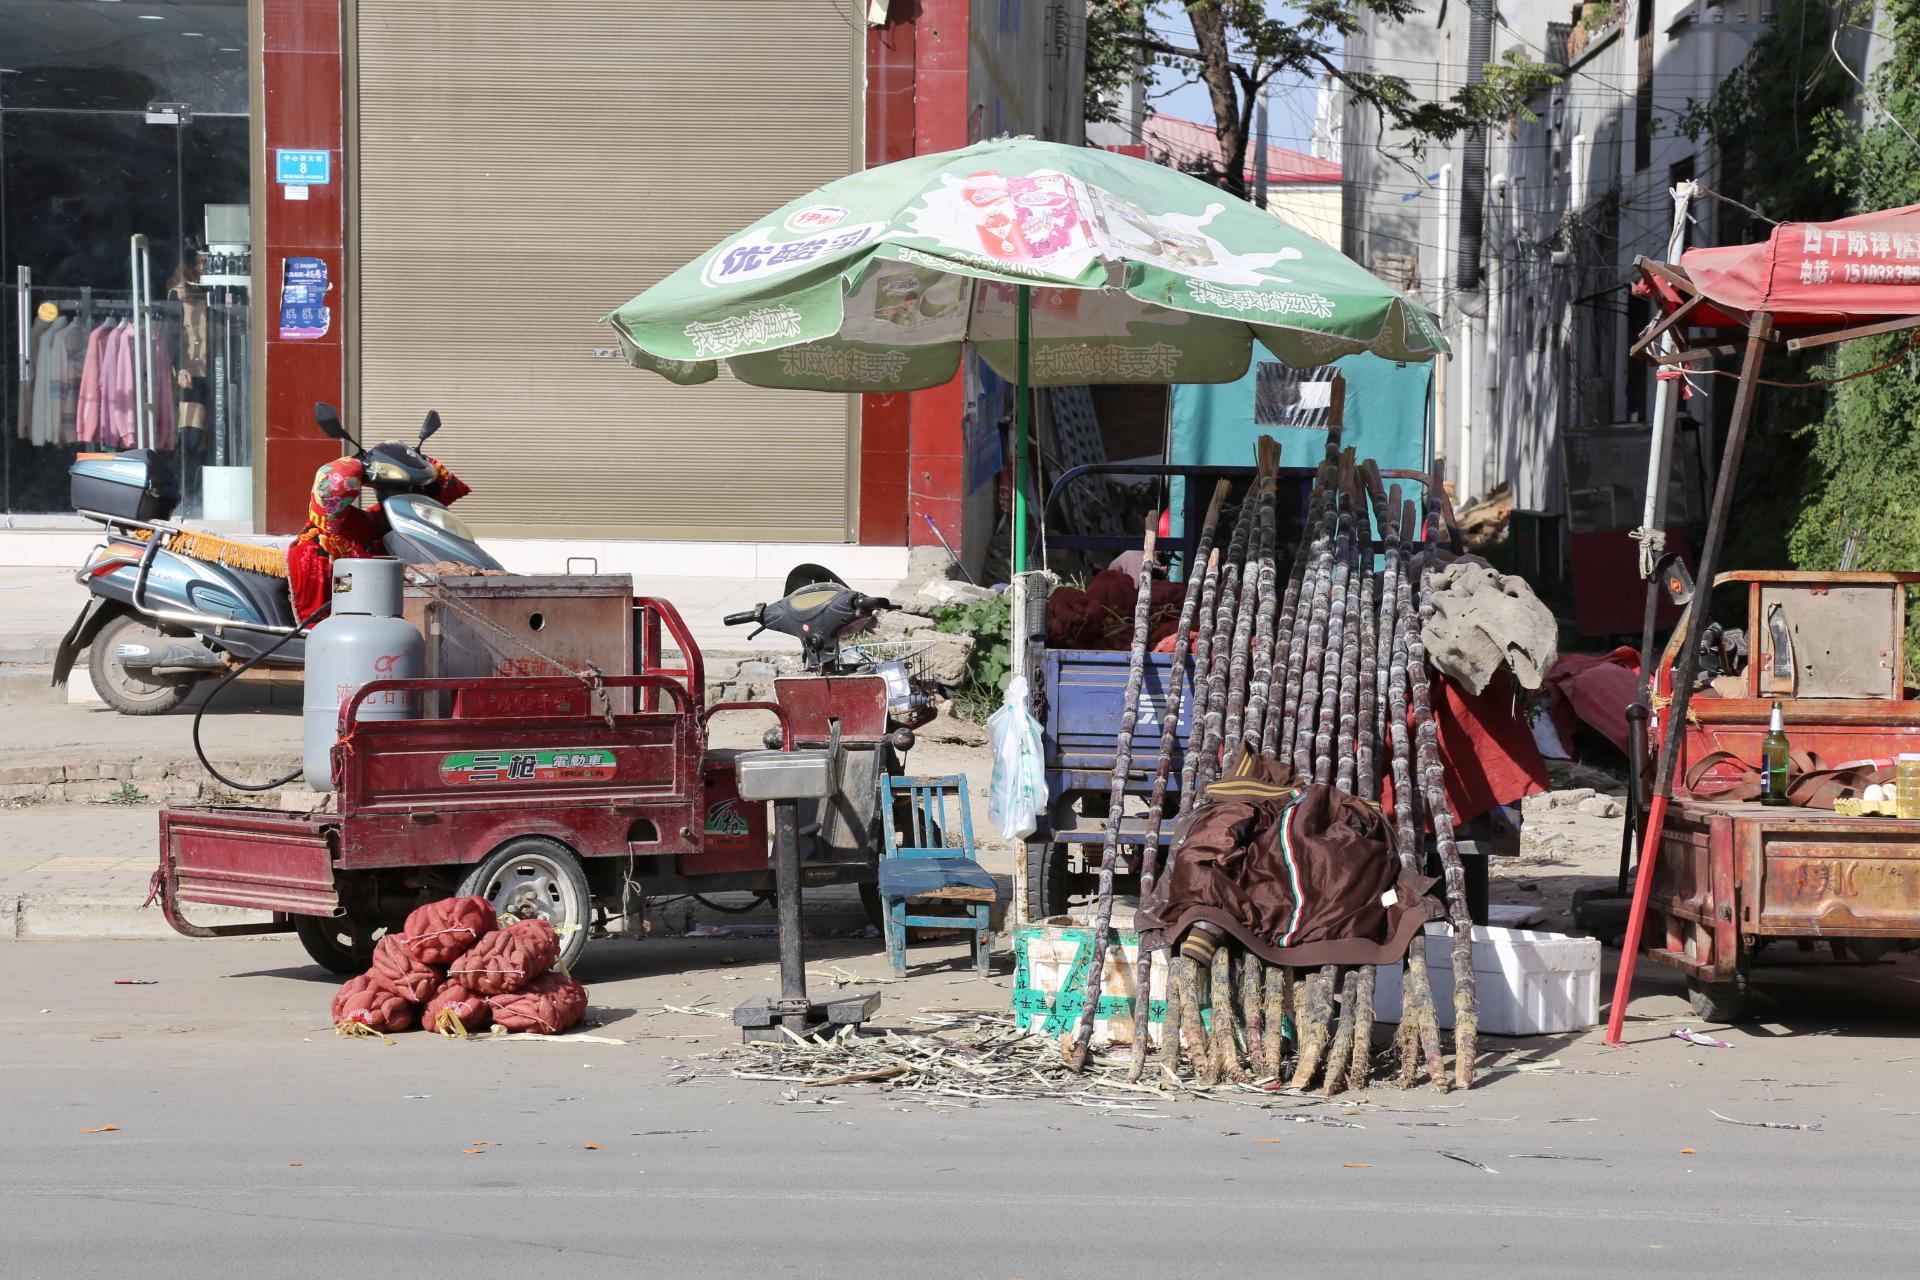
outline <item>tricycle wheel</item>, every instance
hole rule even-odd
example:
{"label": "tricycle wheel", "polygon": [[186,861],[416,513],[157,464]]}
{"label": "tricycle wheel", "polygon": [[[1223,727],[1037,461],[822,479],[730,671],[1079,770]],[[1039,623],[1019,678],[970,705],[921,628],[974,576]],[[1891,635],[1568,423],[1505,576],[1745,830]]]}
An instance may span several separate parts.
{"label": "tricycle wheel", "polygon": [[1748,1016],[1749,994],[1746,977],[1743,973],[1734,980],[1725,982],[1711,982],[1688,978],[1688,1002],[1695,1015],[1709,1022],[1732,1025],[1745,1020]]}
{"label": "tricycle wheel", "polygon": [[592,899],[585,873],[573,851],[558,841],[542,837],[520,837],[509,842],[484,859],[465,877],[460,889],[461,896],[482,896],[491,901],[502,916],[511,915],[520,920],[539,918],[553,926],[560,936],[560,967],[571,968],[584,949],[591,921]]}
{"label": "tricycle wheel", "polygon": [[325,917],[298,915],[294,917],[295,932],[304,949],[314,961],[332,973],[351,976],[365,973],[370,966],[376,930],[370,930],[347,916]]}
{"label": "tricycle wheel", "polygon": [[1027,846],[1028,870],[1029,920],[1036,923],[1050,917],[1068,914],[1073,896],[1089,896],[1097,890],[1098,880],[1096,875],[1071,872],[1068,867],[1068,849],[1065,843],[1030,841]]}

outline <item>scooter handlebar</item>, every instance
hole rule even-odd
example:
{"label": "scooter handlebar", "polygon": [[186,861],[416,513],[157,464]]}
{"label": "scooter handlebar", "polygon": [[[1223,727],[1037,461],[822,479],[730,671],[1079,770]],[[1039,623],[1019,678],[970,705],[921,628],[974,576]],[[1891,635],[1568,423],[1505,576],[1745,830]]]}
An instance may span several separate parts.
{"label": "scooter handlebar", "polygon": [[727,615],[723,618],[724,625],[731,626],[744,625],[757,622],[761,619],[763,606],[759,606],[754,609]]}

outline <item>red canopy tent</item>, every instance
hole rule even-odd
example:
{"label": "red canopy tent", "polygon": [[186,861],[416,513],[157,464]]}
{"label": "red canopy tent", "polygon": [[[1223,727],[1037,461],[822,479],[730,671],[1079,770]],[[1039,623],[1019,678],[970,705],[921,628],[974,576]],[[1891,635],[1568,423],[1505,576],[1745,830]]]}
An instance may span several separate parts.
{"label": "red canopy tent", "polygon": [[[1684,369],[1716,356],[1742,355],[1739,382],[1699,563],[1698,582],[1684,617],[1685,637],[1673,664],[1671,704],[1663,712],[1662,737],[1651,800],[1642,820],[1640,861],[1605,1041],[1619,1043],[1689,703],[1698,668],[1700,643],[1765,350],[1777,342],[1794,351],[1872,335],[1920,329],[1920,204],[1821,223],[1781,223],[1763,243],[1687,250],[1676,265],[1639,259],[1635,293],[1656,298],[1663,313],[1634,344],[1633,355],[1645,353],[1665,334],[1673,333],[1680,349],[1650,355],[1658,363]],[[1650,622],[1641,667],[1650,679],[1655,667]],[[1648,583],[1648,620],[1666,572],[1655,573]],[[1744,331],[1745,342],[1728,342],[1729,331]]]}

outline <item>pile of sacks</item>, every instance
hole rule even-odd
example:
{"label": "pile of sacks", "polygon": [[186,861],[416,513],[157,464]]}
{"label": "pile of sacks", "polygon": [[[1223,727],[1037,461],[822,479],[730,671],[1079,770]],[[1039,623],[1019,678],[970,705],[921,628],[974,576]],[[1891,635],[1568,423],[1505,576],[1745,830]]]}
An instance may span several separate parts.
{"label": "pile of sacks", "polygon": [[586,1013],[587,993],[582,985],[554,967],[561,951],[558,936],[550,924],[538,919],[501,924],[492,903],[480,896],[440,899],[409,914],[402,933],[385,935],[375,947],[369,972],[349,980],[334,997],[331,1013],[340,1034],[387,1034],[419,1026],[451,1036],[463,1036],[490,1023],[504,1030],[556,1034],[576,1025]]}

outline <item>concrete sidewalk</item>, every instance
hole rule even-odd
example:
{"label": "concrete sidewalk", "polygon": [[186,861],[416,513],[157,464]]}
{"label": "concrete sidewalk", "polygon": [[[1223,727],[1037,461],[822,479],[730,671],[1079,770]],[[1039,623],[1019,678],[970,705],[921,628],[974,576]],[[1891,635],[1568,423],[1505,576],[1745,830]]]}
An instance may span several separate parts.
{"label": "concrete sidewalk", "polygon": [[[67,569],[0,566],[0,677],[12,676],[11,682],[0,687],[0,701],[58,700],[59,694],[44,691],[57,646],[89,596]],[[781,597],[784,578],[635,576],[634,594],[667,599],[680,611],[710,667],[724,665],[727,660],[775,658],[799,652],[799,641],[769,631],[749,639],[753,627],[726,627],[723,617]],[[850,580],[850,585],[863,593],[885,596],[899,584],[893,580]]]}

